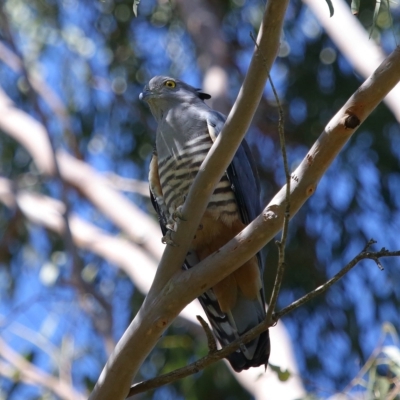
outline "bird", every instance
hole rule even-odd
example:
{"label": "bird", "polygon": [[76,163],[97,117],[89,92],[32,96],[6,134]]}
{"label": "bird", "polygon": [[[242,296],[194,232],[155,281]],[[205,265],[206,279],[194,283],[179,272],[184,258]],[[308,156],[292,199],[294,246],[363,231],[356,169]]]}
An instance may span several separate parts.
{"label": "bird", "polygon": [[[226,118],[223,114],[211,108],[204,102],[212,97],[200,89],[195,88],[186,83],[168,76],[154,76],[140,93],[139,98],[147,103],[157,123],[155,146],[150,163],[149,172],[150,197],[158,216],[164,243],[171,245],[176,245],[171,238],[171,232],[176,230],[178,219],[182,217],[180,213],[191,185],[202,163],[216,138],[223,128]],[[243,140],[229,166],[217,185],[211,197],[192,242],[183,267],[189,268],[216,251],[230,240],[261,213],[260,194],[260,186],[256,167],[248,144]],[[210,322],[214,333],[223,348],[227,345],[263,321],[266,316],[263,282],[264,259],[259,252],[234,272],[200,296],[199,300]],[[269,333],[267,329],[248,344],[241,344],[239,349],[227,357],[233,369],[237,372],[262,365],[267,367],[270,351]]]}

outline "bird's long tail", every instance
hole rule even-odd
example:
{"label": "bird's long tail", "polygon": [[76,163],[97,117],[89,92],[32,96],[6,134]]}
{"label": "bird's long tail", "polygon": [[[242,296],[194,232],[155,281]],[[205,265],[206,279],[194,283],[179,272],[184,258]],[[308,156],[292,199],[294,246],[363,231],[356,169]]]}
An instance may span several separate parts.
{"label": "bird's long tail", "polygon": [[[253,300],[249,300],[239,293],[235,306],[230,312],[225,313],[220,310],[218,302],[212,290],[209,290],[198,298],[207,315],[216,336],[222,346],[226,346],[233,341],[263,321],[266,315],[261,290],[259,298]],[[250,342],[242,345],[237,351],[231,354],[228,358],[234,370],[238,372],[252,367],[256,367],[262,365],[267,365],[270,352],[270,342],[268,329],[258,337]]]}

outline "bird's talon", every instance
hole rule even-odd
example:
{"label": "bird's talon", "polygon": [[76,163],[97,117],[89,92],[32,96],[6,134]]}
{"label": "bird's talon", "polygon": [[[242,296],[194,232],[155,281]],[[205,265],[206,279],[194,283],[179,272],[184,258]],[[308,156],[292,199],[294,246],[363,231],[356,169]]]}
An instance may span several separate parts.
{"label": "bird's talon", "polygon": [[176,221],[178,219],[184,221],[186,221],[186,217],[185,219],[182,213],[183,205],[181,205],[177,207],[172,214],[172,219]]}
{"label": "bird's talon", "polygon": [[181,211],[180,210],[176,210],[173,214],[172,218],[175,220],[179,219],[179,220],[183,221],[187,221],[186,217],[185,219]]}
{"label": "bird's talon", "polygon": [[168,223],[166,226],[166,228],[170,231],[176,232],[174,231],[176,231],[175,224],[176,223]]}
{"label": "bird's talon", "polygon": [[178,247],[180,246],[176,243],[175,243],[171,237],[172,231],[168,230],[170,231],[167,231],[166,235],[161,238],[161,243],[169,245],[173,247]]}

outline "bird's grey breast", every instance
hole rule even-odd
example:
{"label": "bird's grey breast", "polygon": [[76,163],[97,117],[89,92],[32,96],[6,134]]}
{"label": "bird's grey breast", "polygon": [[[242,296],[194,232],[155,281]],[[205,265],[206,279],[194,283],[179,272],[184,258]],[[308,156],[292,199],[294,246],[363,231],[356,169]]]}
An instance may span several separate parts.
{"label": "bird's grey breast", "polygon": [[[163,193],[164,200],[170,215],[183,203],[191,185],[213,143],[208,131],[206,119],[201,113],[190,112],[191,110],[176,109],[167,113],[159,124],[157,132],[156,145],[158,157],[158,164],[160,181]],[[217,218],[223,215],[228,218],[237,217],[237,206],[228,178],[224,175],[218,184],[210,200],[208,207],[209,211],[213,212]]]}

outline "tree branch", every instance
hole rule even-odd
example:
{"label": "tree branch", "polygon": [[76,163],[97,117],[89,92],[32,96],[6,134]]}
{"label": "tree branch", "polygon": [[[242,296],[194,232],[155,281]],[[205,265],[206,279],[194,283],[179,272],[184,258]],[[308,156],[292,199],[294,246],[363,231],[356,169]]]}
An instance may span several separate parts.
{"label": "tree branch", "polygon": [[[334,5],[334,16],[330,18],[325,2],[318,0],[302,0],[309,7],[325,30],[340,52],[353,67],[362,78],[368,78],[378,66],[385,58],[385,51],[379,46],[375,40],[370,40],[369,34],[364,28],[359,20],[352,14],[349,6],[345,0],[335,0]],[[398,86],[385,97],[384,101],[396,118],[400,123],[400,86]],[[345,25],[346,29],[342,29]]]}
{"label": "tree branch", "polygon": [[[153,258],[141,247],[121,236],[112,235],[72,214],[70,224],[75,246],[98,255],[119,268],[129,277],[139,291],[146,295],[152,283],[157,265]],[[60,210],[63,206],[61,202],[42,195],[21,191],[13,191],[12,182],[4,178],[0,178],[0,201],[13,210],[18,205],[22,214],[29,222],[40,225],[56,233],[60,234],[63,228],[63,222]],[[294,396],[299,396],[303,394],[302,388],[298,378],[294,377],[292,383],[289,387],[276,379],[274,374],[270,370],[260,378],[256,368],[238,374],[233,372],[234,376],[257,398],[263,399],[262,394],[257,396],[257,392],[261,393],[265,385],[279,393],[291,390]],[[296,371],[296,365],[291,356],[290,343],[283,326],[278,324],[270,334],[274,339],[274,348],[280,348],[280,362],[285,364],[292,371]],[[182,311],[180,315],[199,338],[202,337],[203,331],[196,323],[196,315],[200,313],[206,317],[199,303],[195,301],[186,306]],[[93,191],[100,197],[104,197],[101,188],[101,183],[94,179],[90,183],[94,186]],[[86,183],[86,176],[90,182],[90,176],[85,175],[86,168],[78,168],[77,172]],[[1,327],[11,319],[9,317],[1,321]],[[71,169],[76,168],[75,164],[71,163]],[[119,208],[119,203],[115,202],[115,208]]]}
{"label": "tree branch", "polygon": [[383,249],[377,252],[373,252],[363,251],[352,260],[339,272],[333,277],[324,284],[299,299],[283,309],[276,313],[275,312],[275,317],[277,320],[310,300],[326,291],[330,287],[334,284],[348,272],[358,263],[362,260],[366,259],[370,259],[374,261],[382,271],[382,268],[379,258],[384,257],[396,257],[400,256],[400,251],[389,251],[383,248]]}
{"label": "tree branch", "polygon": [[[144,303],[134,320],[124,334],[104,369],[90,398],[95,399],[123,399],[128,392],[127,384],[136,373],[139,367],[158,339],[183,307],[206,290],[230,274],[264,246],[282,227],[285,211],[286,188],[284,186],[266,208],[262,214],[233,239],[218,251],[187,271],[180,271],[188,247],[205,207],[200,207],[189,214],[193,219],[181,223],[173,239],[181,246],[174,248],[175,254],[170,246],[166,248],[154,282]],[[400,79],[400,49],[396,49],[381,65],[375,72],[356,92],[330,122],[318,140],[293,174],[290,203],[293,216],[310,196],[314,193],[317,183],[340,150],[359,126]],[[202,201],[208,189],[212,190],[221,166],[215,159],[221,149],[218,145],[230,139],[222,134],[231,130],[236,107],[233,107],[233,117],[228,117],[226,127],[215,143],[196,178],[184,206],[183,213],[187,217],[187,211],[198,203],[194,200],[197,196]],[[212,164],[214,176],[211,183],[204,180],[206,173]],[[243,90],[239,95],[239,102],[244,97]],[[229,156],[233,146],[227,146]],[[233,143],[239,134],[233,134]],[[276,4],[270,1],[267,5]],[[261,62],[261,68],[266,69]]]}
{"label": "tree branch", "polygon": [[203,328],[207,338],[209,353],[211,354],[217,351],[217,344],[211,329],[205,320],[199,315],[197,315],[197,318],[202,327]]}
{"label": "tree branch", "polygon": [[215,352],[211,352],[206,356],[186,366],[160,376],[156,378],[141,382],[132,386],[127,397],[153,389],[167,384],[194,374],[204,369],[208,366],[226,357],[239,348],[241,344],[244,344],[252,340],[275,323],[283,316],[295,310],[305,303],[324,292],[347,273],[362,260],[369,259],[376,261],[383,257],[400,257],[400,251],[390,251],[383,249],[377,252],[369,252],[368,247],[372,244],[377,242],[370,240],[365,248],[355,257],[339,272],[325,283],[296,301],[274,314],[272,321],[267,317],[264,321],[230,344],[222,349]]}

